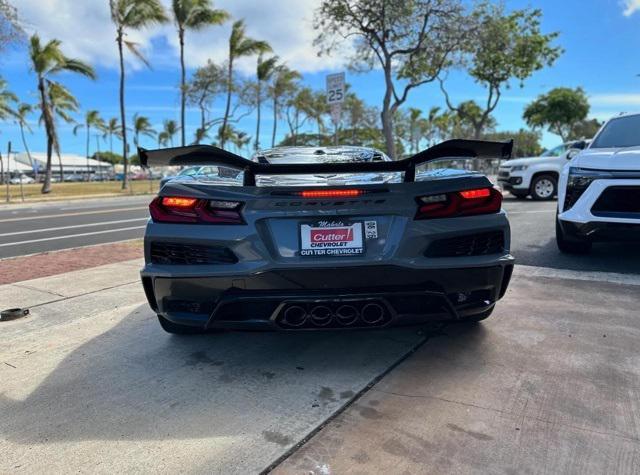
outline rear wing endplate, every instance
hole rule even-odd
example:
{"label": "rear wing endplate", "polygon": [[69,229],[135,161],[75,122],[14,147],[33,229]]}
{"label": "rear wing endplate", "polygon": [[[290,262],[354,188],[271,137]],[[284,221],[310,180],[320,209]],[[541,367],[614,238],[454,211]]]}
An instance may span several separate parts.
{"label": "rear wing endplate", "polygon": [[228,167],[244,172],[244,186],[256,186],[256,175],[340,174],[349,173],[404,172],[404,182],[415,182],[416,167],[424,163],[444,158],[457,159],[455,158],[506,159],[511,157],[513,141],[505,142],[455,139],[440,143],[405,159],[393,161],[292,164],[260,163],[252,161],[217,147],[209,145],[197,145],[151,150],[137,148],[141,164],[146,167],[155,166],[216,165]]}

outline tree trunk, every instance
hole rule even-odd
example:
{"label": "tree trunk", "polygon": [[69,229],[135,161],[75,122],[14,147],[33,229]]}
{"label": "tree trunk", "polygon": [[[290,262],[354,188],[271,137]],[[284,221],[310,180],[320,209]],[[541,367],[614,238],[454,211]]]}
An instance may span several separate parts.
{"label": "tree trunk", "polygon": [[273,107],[273,122],[272,139],[271,148],[275,147],[275,141],[277,125],[277,99],[275,95],[274,94]]}
{"label": "tree trunk", "polygon": [[226,135],[227,123],[230,110],[232,87],[232,69],[233,65],[231,52],[229,58],[228,74],[227,97],[225,112],[223,119],[223,123],[220,132],[220,147],[224,148],[225,143],[226,139]]}
{"label": "tree trunk", "polygon": [[51,167],[53,142],[52,131],[52,119],[46,98],[46,94],[44,80],[43,78],[39,78],[38,88],[40,93],[41,105],[44,120],[47,139],[47,159],[45,171],[45,177],[41,193],[45,194],[51,192],[51,179],[52,171]]}
{"label": "tree trunk", "polygon": [[19,124],[20,128],[20,131],[23,145],[27,154],[30,165],[34,174],[35,180],[37,184],[38,179],[38,175],[37,168],[34,168],[33,160],[26,139],[24,132],[24,128],[21,120]]}
{"label": "tree trunk", "polygon": [[123,52],[123,35],[122,30],[118,32],[117,40],[119,53],[120,71],[120,86],[119,97],[121,116],[122,137],[123,147],[123,169],[124,173],[123,178],[122,189],[125,190],[128,188],[128,166],[127,149],[126,126],[125,99],[125,74]]}
{"label": "tree trunk", "polygon": [[86,148],[86,161],[87,181],[89,181],[90,172],[89,165],[90,142],[90,126],[88,122],[87,121],[86,127],[87,131]]}
{"label": "tree trunk", "polygon": [[384,70],[385,78],[385,84],[386,86],[381,117],[386,152],[389,157],[395,160],[395,146],[393,126],[393,120],[391,106],[392,90],[393,86],[391,74],[391,65],[390,61],[385,66]]}
{"label": "tree trunk", "polygon": [[258,78],[257,83],[257,123],[256,130],[255,149],[257,152],[260,148],[260,142],[259,144],[260,137],[260,133],[261,111],[261,82]]}
{"label": "tree trunk", "polygon": [[180,55],[181,73],[181,145],[185,147],[185,117],[186,95],[186,91],[185,89],[186,85],[184,57],[184,30],[181,28],[179,28]]}

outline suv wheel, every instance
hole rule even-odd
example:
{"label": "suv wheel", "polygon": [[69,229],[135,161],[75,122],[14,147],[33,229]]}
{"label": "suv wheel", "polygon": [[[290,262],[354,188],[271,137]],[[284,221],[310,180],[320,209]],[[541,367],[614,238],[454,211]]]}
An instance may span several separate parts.
{"label": "suv wheel", "polygon": [[592,247],[592,243],[589,241],[581,241],[571,240],[567,239],[566,235],[563,231],[556,214],[556,239],[557,245],[560,251],[564,253],[571,254],[585,254],[589,253]]}
{"label": "suv wheel", "polygon": [[159,322],[161,326],[167,333],[183,335],[203,334],[208,332],[203,328],[194,327],[190,326],[177,324],[157,314]]}
{"label": "suv wheel", "polygon": [[557,179],[551,175],[542,175],[535,177],[531,185],[531,195],[534,200],[540,201],[553,199],[557,192]]}

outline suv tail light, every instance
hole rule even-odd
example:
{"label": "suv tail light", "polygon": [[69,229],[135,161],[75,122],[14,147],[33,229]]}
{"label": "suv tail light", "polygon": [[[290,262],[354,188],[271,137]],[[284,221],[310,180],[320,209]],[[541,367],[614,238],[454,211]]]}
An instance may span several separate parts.
{"label": "suv tail light", "polygon": [[151,217],[155,222],[170,223],[218,224],[245,224],[240,211],[242,203],[238,202],[230,201],[211,200],[187,197],[173,196],[157,197],[151,202],[149,206]]}
{"label": "suv tail light", "polygon": [[417,198],[419,207],[415,219],[430,219],[456,217],[496,213],[501,209],[502,199],[502,194],[497,188],[485,188],[466,190],[425,196]]}

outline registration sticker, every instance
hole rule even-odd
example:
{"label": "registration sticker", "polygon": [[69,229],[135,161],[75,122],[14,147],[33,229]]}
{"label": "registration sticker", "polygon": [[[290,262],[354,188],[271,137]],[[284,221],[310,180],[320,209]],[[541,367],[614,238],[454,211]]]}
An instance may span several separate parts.
{"label": "registration sticker", "polygon": [[343,256],[364,255],[363,225],[362,222],[326,221],[319,221],[321,222],[300,225],[300,256]]}

